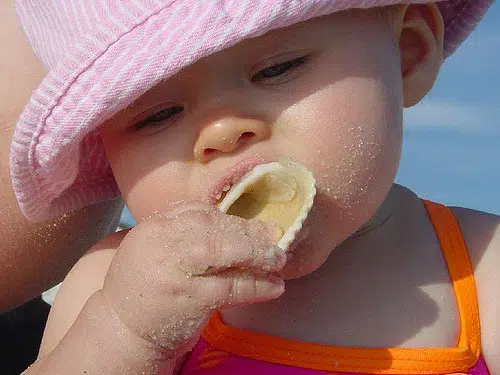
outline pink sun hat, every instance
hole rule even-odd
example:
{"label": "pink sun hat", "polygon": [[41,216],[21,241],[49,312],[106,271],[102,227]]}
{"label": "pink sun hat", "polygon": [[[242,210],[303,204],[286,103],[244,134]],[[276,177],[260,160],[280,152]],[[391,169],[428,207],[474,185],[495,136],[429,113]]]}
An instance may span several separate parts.
{"label": "pink sun hat", "polygon": [[[316,17],[352,8],[368,8],[400,3],[424,3],[428,0],[146,0],[16,0],[19,21],[35,52],[48,70],[48,74],[31,98],[19,119],[12,142],[10,163],[13,185],[21,209],[25,216],[33,220],[48,219],[92,203],[113,198],[120,195],[99,136],[98,126],[134,101],[158,83],[199,59],[234,45],[242,40],[262,35],[271,30],[284,27]],[[494,0],[446,0],[438,3],[445,22],[445,57],[449,56],[470,33],[483,16]]]}

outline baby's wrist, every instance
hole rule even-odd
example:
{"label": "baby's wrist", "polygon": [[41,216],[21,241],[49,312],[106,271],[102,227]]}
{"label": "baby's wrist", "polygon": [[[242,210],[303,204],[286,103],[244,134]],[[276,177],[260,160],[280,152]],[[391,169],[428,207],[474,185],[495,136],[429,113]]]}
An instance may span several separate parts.
{"label": "baby's wrist", "polygon": [[[103,290],[98,290],[91,298],[98,304],[98,308],[107,311],[107,316],[115,322],[111,323],[116,326],[117,332],[122,332],[134,342],[127,347],[135,347],[139,350],[145,349],[152,353],[151,358],[155,364],[160,364],[162,368],[162,374],[165,373],[165,368],[172,367],[176,367],[179,362],[182,362],[185,356],[192,348],[199,338],[192,337],[189,339],[181,340],[177,344],[183,343],[183,345],[176,345],[176,340],[164,340],[170,336],[174,337],[181,336],[186,332],[171,332],[171,334],[159,335],[153,334],[145,325],[140,330],[136,327],[132,328],[119,315],[113,305],[110,298],[108,298]],[[156,331],[165,331],[157,327]]]}
{"label": "baby's wrist", "polygon": [[[168,368],[171,362],[173,367],[174,360],[165,358],[160,347],[140,337],[123,323],[103,294],[100,289],[90,297],[79,316],[66,336],[51,354],[50,362],[67,362],[63,368],[67,374],[78,373],[84,369],[86,373],[107,374],[122,373],[133,374],[158,375],[158,368]],[[59,373],[47,362],[44,367],[51,369],[50,373]],[[81,356],[74,356],[74,352],[80,352]]]}

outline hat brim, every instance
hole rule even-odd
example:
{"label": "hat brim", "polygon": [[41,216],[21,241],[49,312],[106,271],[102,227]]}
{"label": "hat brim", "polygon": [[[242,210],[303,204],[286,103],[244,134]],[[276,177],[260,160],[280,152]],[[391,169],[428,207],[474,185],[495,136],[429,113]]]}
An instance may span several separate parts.
{"label": "hat brim", "polygon": [[[23,214],[33,220],[48,219],[97,201],[109,199],[120,194],[106,158],[97,128],[102,123],[133,102],[147,91],[183,68],[204,57],[234,45],[242,40],[262,35],[271,30],[281,28],[316,17],[348,9],[388,5],[398,3],[423,3],[427,0],[408,1],[382,0],[368,2],[363,0],[347,1],[318,0],[305,2],[282,0],[240,1],[237,9],[220,9],[219,1],[173,1],[117,34],[124,23],[111,24],[98,29],[84,41],[76,45],[48,75],[35,92],[20,118],[14,135],[11,152],[11,170],[14,189]],[[445,55],[449,56],[466,37],[483,16],[492,1],[443,1],[440,5],[445,23]]]}

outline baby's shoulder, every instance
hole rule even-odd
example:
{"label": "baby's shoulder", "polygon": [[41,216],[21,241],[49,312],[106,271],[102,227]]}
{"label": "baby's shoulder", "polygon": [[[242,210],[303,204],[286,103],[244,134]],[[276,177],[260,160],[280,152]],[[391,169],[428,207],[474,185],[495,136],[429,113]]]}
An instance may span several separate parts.
{"label": "baby's shoulder", "polygon": [[457,207],[450,207],[457,219],[469,252],[477,290],[479,307],[483,353],[492,374],[500,374],[500,353],[498,349],[500,345],[500,334],[496,327],[500,327],[500,216],[479,211]]}
{"label": "baby's shoulder", "polygon": [[109,235],[85,253],[73,267],[65,278],[60,288],[50,311],[39,353],[39,357],[42,357],[53,350],[72,325],[89,297],[102,287],[106,273],[119,245],[123,239],[127,231],[123,231]]}
{"label": "baby's shoulder", "polygon": [[[480,211],[459,207],[449,207],[456,217],[469,252],[469,254],[475,275],[479,276],[485,272],[490,272],[494,270],[498,273],[500,262],[500,216]],[[493,276],[491,273],[488,278]]]}

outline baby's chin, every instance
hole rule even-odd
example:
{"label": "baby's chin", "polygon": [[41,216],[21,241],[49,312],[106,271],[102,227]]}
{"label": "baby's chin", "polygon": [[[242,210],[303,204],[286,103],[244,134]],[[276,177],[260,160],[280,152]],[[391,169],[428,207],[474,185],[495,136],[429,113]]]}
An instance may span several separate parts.
{"label": "baby's chin", "polygon": [[280,272],[280,276],[287,280],[302,278],[311,274],[314,272],[324,264],[334,249],[336,245],[332,244],[327,246],[323,245],[315,244],[312,238],[308,237],[292,244],[287,254],[288,259],[286,264]]}

